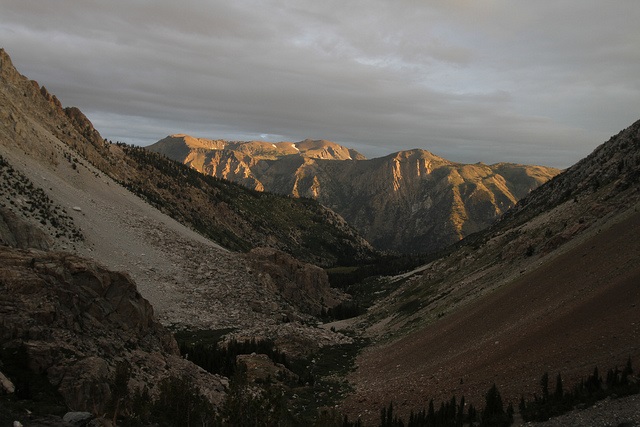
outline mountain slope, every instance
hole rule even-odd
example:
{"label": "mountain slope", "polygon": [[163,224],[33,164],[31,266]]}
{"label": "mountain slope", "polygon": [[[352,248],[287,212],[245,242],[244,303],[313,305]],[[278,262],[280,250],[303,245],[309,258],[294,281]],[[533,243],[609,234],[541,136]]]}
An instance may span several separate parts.
{"label": "mountain slope", "polygon": [[297,143],[234,143],[193,138],[186,135],[173,135],[146,148],[190,166],[205,174],[233,180],[256,190],[316,199],[340,214],[377,248],[411,252],[431,252],[442,248],[488,226],[529,192],[558,173],[556,169],[534,166],[507,164],[486,165],[482,164],[469,165],[454,163],[423,150],[402,151],[382,158],[367,160],[352,151],[328,141],[304,141]]}
{"label": "mountain slope", "polygon": [[[20,148],[27,154],[56,167],[68,164],[78,174],[82,173],[79,161],[83,158],[102,172],[144,197],[150,202],[173,217],[231,249],[246,251],[254,247],[270,246],[295,255],[299,259],[325,265],[356,262],[374,255],[370,246],[336,214],[317,204],[248,191],[236,185],[194,174],[188,168],[173,164],[158,156],[138,149],[104,141],[83,114],[76,108],[63,108],[58,100],[35,82],[30,82],[16,71],[7,54],[2,52],[2,75],[7,83],[3,104],[3,123],[9,127],[2,134],[8,148],[14,146],[20,141],[37,140],[37,135],[29,129],[32,125],[49,134],[39,143],[23,143]],[[68,148],[49,151],[46,147],[52,138],[60,139]]]}
{"label": "mountain slope", "polygon": [[[3,242],[11,243],[38,241],[42,248],[66,251],[97,260],[109,269],[130,273],[142,295],[151,302],[162,324],[201,329],[234,329],[252,336],[279,337],[283,342],[295,334],[311,350],[317,346],[321,335],[326,343],[343,340],[341,335],[303,325],[299,322],[325,307],[339,303],[345,296],[330,289],[325,273],[281,254],[277,263],[288,262],[307,273],[306,278],[317,287],[313,295],[321,301],[311,301],[290,290],[290,279],[264,274],[261,266],[269,261],[260,255],[231,252],[163,213],[125,188],[129,187],[163,210],[208,234],[226,237],[229,242],[247,249],[261,245],[284,249],[305,259],[330,264],[343,257],[373,254],[370,247],[349,228],[340,217],[311,201],[297,201],[262,193],[250,192],[236,185],[202,177],[188,168],[142,150],[105,142],[78,109],[63,109],[59,101],[36,83],[18,74],[4,50],[0,51],[0,205],[10,212],[0,223]],[[26,227],[13,225],[13,216],[26,223]],[[268,215],[276,216],[276,225],[267,223]],[[34,231],[32,236],[24,234],[26,229]],[[273,214],[275,208],[283,213],[278,216]]]}
{"label": "mountain slope", "polygon": [[539,377],[545,372],[562,374],[565,386],[570,386],[597,366],[603,370],[622,364],[629,355],[635,360],[640,355],[638,313],[640,302],[640,185],[640,120],[595,150],[592,154],[532,193],[489,229],[471,236],[444,252],[443,256],[413,272],[396,278],[396,289],[372,308],[361,325],[379,343],[359,356],[358,370],[353,376],[357,392],[344,404],[347,410],[356,413],[377,408],[391,399],[403,403],[401,411],[421,408],[430,397],[449,399],[452,394],[463,395],[479,404],[485,391],[495,382],[505,397],[515,403],[521,393],[539,392]]}
{"label": "mountain slope", "polygon": [[[228,390],[228,382],[199,368],[178,355],[172,335],[160,324],[179,330],[204,331],[236,340],[269,339],[289,357],[306,356],[325,346],[353,343],[350,336],[317,327],[314,315],[343,301],[348,296],[329,287],[326,271],[276,249],[281,248],[322,265],[374,255],[371,247],[346,225],[342,218],[311,200],[299,200],[246,190],[238,185],[203,176],[185,166],[138,148],[105,142],[84,115],[76,108],[66,108],[44,88],[17,73],[5,51],[0,50],[0,276],[1,298],[0,345],[3,373],[13,380],[23,374],[38,377],[38,383],[25,382],[39,392],[47,381],[60,411],[85,409],[103,413],[117,384],[132,391],[149,390],[155,400],[167,376],[175,376],[198,387],[209,402],[218,407]],[[14,398],[3,396],[1,421],[19,420],[31,425],[20,405],[32,405],[21,401],[7,414],[5,402]],[[245,253],[232,252],[202,235],[226,237],[228,244],[252,250]],[[118,377],[118,366],[131,367],[131,382]],[[191,395],[179,390],[169,397],[171,404]],[[128,399],[125,405],[137,403],[141,399]]]}

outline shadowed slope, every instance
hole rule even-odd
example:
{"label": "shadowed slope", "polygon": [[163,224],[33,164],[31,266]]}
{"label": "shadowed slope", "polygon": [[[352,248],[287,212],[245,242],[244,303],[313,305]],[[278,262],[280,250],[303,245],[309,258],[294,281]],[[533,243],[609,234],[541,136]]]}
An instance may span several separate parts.
{"label": "shadowed slope", "polygon": [[452,314],[392,343],[366,351],[359,359],[354,379],[357,385],[355,397],[347,401],[344,407],[354,414],[366,409],[375,410],[393,399],[406,411],[426,406],[430,398],[448,399],[453,394],[465,396],[478,404],[489,386],[495,382],[505,397],[515,403],[521,393],[539,393],[539,379],[543,372],[562,372],[566,387],[597,366],[607,368],[623,363],[628,356],[640,357],[640,238],[640,214],[634,213],[631,217],[600,233],[552,261],[521,277],[490,295],[475,301]]}

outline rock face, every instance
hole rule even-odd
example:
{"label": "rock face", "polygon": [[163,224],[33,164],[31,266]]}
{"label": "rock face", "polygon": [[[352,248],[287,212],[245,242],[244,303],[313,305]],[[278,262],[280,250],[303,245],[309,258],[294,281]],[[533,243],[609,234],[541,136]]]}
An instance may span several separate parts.
{"label": "rock face", "polygon": [[0,208],[0,244],[26,249],[31,248],[46,250],[50,248],[52,241],[51,237],[40,229],[33,227],[29,224],[23,221],[15,214],[11,211],[5,208]]}
{"label": "rock face", "polygon": [[327,273],[323,269],[313,265],[300,262],[289,255],[271,248],[258,248],[252,250],[247,256],[250,263],[260,274],[266,285],[274,287],[285,300],[303,312],[315,315],[320,314],[322,308],[333,307],[347,297],[343,293],[330,287]]}
{"label": "rock face", "polygon": [[342,216],[377,248],[411,252],[435,251],[488,226],[529,192],[559,173],[558,169],[502,163],[491,165],[454,163],[423,150],[402,151],[382,158],[367,160],[361,155],[329,141],[303,141],[298,143],[230,142],[198,139],[185,135],[173,135],[146,148],[188,165],[203,173],[237,182],[256,190],[316,199]]}
{"label": "rock face", "polygon": [[192,377],[195,383],[206,387],[209,398],[216,404],[221,404],[224,388],[218,377],[206,373],[196,366],[181,358],[174,337],[155,320],[152,307],[137,291],[134,284],[126,274],[109,271],[92,261],[69,254],[15,249],[0,245],[0,347],[5,355],[21,355],[31,372],[44,375],[63,397],[66,404],[70,409],[103,413],[112,394],[116,363],[124,361],[131,369],[130,389],[141,391],[146,385],[153,395],[155,387],[162,378],[173,375]]}

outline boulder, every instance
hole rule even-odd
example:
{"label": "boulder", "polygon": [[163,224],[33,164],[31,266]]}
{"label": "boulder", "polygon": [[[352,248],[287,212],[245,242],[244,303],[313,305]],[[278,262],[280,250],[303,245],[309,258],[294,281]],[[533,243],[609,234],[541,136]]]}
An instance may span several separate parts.
{"label": "boulder", "polygon": [[7,378],[1,371],[0,373],[0,394],[11,394],[15,392],[15,387],[12,381]]}
{"label": "boulder", "polygon": [[89,412],[67,412],[63,417],[63,421],[71,424],[75,426],[85,426],[93,419],[93,415]]}

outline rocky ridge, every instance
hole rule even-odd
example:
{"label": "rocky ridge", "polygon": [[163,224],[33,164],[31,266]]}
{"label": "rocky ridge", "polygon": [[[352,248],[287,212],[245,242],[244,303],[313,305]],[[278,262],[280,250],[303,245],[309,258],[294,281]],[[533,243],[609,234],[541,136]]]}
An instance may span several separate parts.
{"label": "rocky ridge", "polygon": [[476,164],[468,165],[448,161],[424,150],[412,150],[395,153],[385,157],[368,160],[337,144],[327,141],[305,141],[298,143],[283,142],[274,144],[262,142],[233,143],[194,138],[187,135],[172,135],[146,148],[190,166],[205,174],[235,181],[255,190],[315,199],[339,213],[378,249],[408,252],[430,252],[440,249],[488,226],[532,190],[556,175],[560,171],[552,168],[501,163],[493,165]]}

